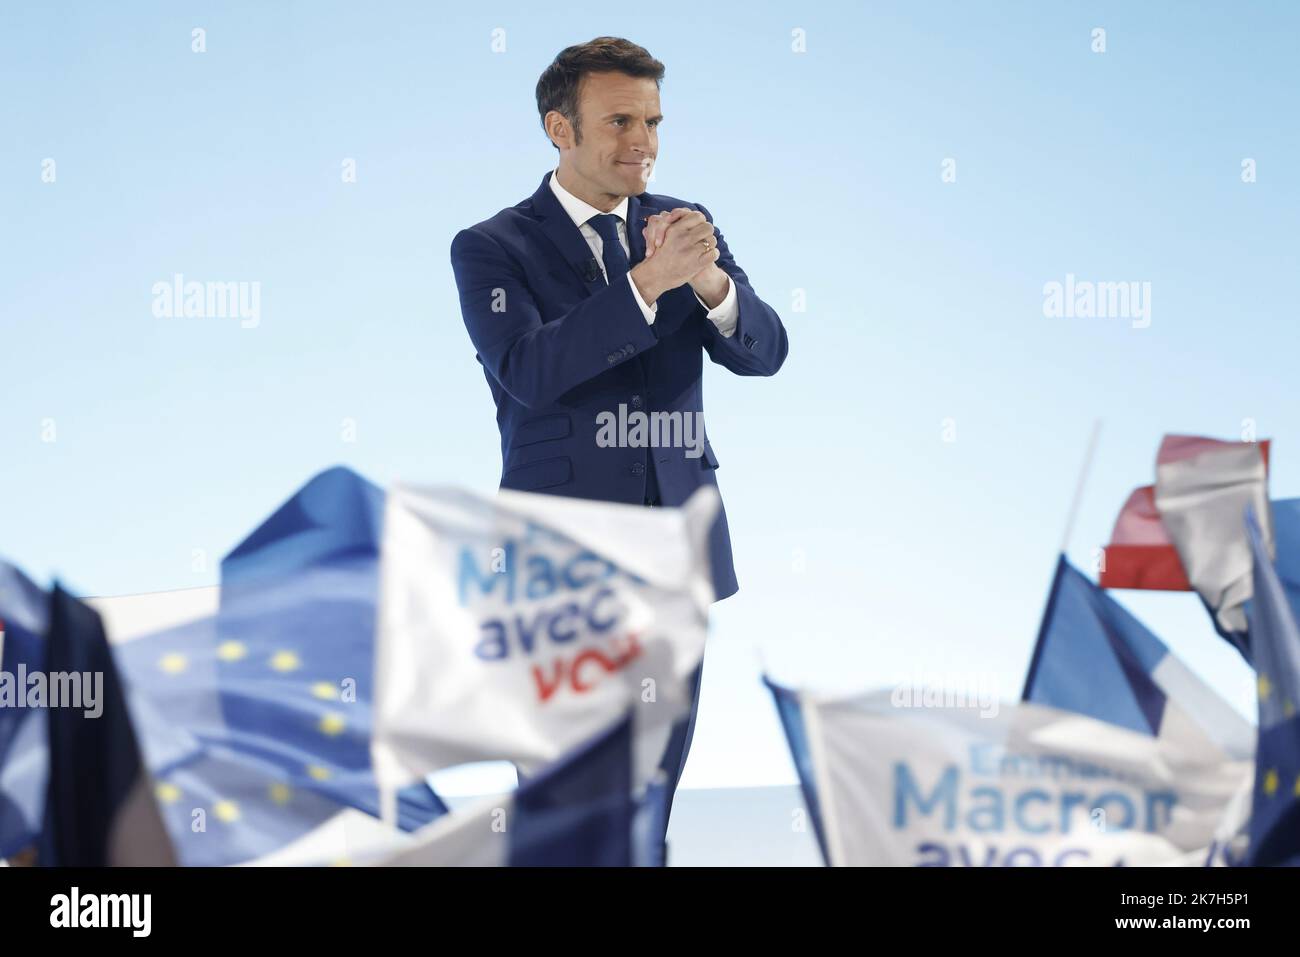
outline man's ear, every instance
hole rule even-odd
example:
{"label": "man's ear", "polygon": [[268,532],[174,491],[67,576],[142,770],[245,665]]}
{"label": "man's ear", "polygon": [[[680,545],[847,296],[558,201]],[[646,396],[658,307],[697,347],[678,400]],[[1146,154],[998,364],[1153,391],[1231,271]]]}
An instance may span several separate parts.
{"label": "man's ear", "polygon": [[546,129],[554,145],[560,148],[567,148],[571,146],[572,130],[567,120],[562,113],[556,110],[550,110],[546,116]]}

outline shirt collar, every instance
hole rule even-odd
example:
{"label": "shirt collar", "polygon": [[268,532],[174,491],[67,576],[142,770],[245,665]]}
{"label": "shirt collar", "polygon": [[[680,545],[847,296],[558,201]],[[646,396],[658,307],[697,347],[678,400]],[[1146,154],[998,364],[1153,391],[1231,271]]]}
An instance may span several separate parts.
{"label": "shirt collar", "polygon": [[[575,224],[580,227],[584,224],[593,216],[603,214],[600,210],[572,194],[558,183],[558,166],[549,178],[550,187],[563,207]],[[628,203],[628,197],[624,196],[620,202],[610,213],[617,216],[626,224]]]}

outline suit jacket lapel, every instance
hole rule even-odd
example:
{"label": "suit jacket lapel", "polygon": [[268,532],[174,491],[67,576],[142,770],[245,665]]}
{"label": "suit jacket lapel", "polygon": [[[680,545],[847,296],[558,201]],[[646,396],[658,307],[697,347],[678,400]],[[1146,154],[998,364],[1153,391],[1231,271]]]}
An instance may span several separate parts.
{"label": "suit jacket lapel", "polygon": [[[592,281],[585,280],[586,267],[593,257],[590,247],[551,189],[548,180],[552,173],[548,171],[531,200],[532,209],[544,232],[569,265],[578,281],[590,296],[606,287],[605,279],[598,273]],[[633,267],[644,259],[645,245],[642,233],[646,219],[660,211],[638,201],[637,196],[629,196],[627,211],[628,240],[631,252],[629,260]]]}

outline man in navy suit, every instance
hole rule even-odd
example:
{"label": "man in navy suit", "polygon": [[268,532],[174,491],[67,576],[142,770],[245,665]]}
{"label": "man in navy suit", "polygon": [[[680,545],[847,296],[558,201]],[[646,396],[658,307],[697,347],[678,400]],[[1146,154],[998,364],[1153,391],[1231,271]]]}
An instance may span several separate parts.
{"label": "man in navy suit", "polygon": [[[659,89],[665,66],[629,40],[603,37],[563,50],[537,82],[536,98],[543,129],[559,152],[559,161],[532,196],[455,235],[450,251],[464,320],[496,405],[502,455],[501,488],[635,504],[679,506],[703,483],[715,485],[718,460],[703,426],[702,355],[742,376],[771,376],[783,365],[789,345],[779,315],[756,295],[703,205],[643,191],[658,151]],[[604,424],[634,412],[669,425],[675,443],[610,445]],[[709,548],[716,601],[738,591],[724,509],[712,529]],[[675,788],[693,730],[694,707],[684,737],[676,735],[664,765]]]}

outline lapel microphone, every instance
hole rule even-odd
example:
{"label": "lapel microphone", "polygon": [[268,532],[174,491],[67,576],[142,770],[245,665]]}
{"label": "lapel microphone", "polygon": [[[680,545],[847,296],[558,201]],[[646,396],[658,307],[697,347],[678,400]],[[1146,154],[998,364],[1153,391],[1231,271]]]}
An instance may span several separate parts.
{"label": "lapel microphone", "polygon": [[593,257],[586,261],[582,266],[583,272],[583,277],[586,282],[593,282],[601,277],[602,273],[598,260]]}

